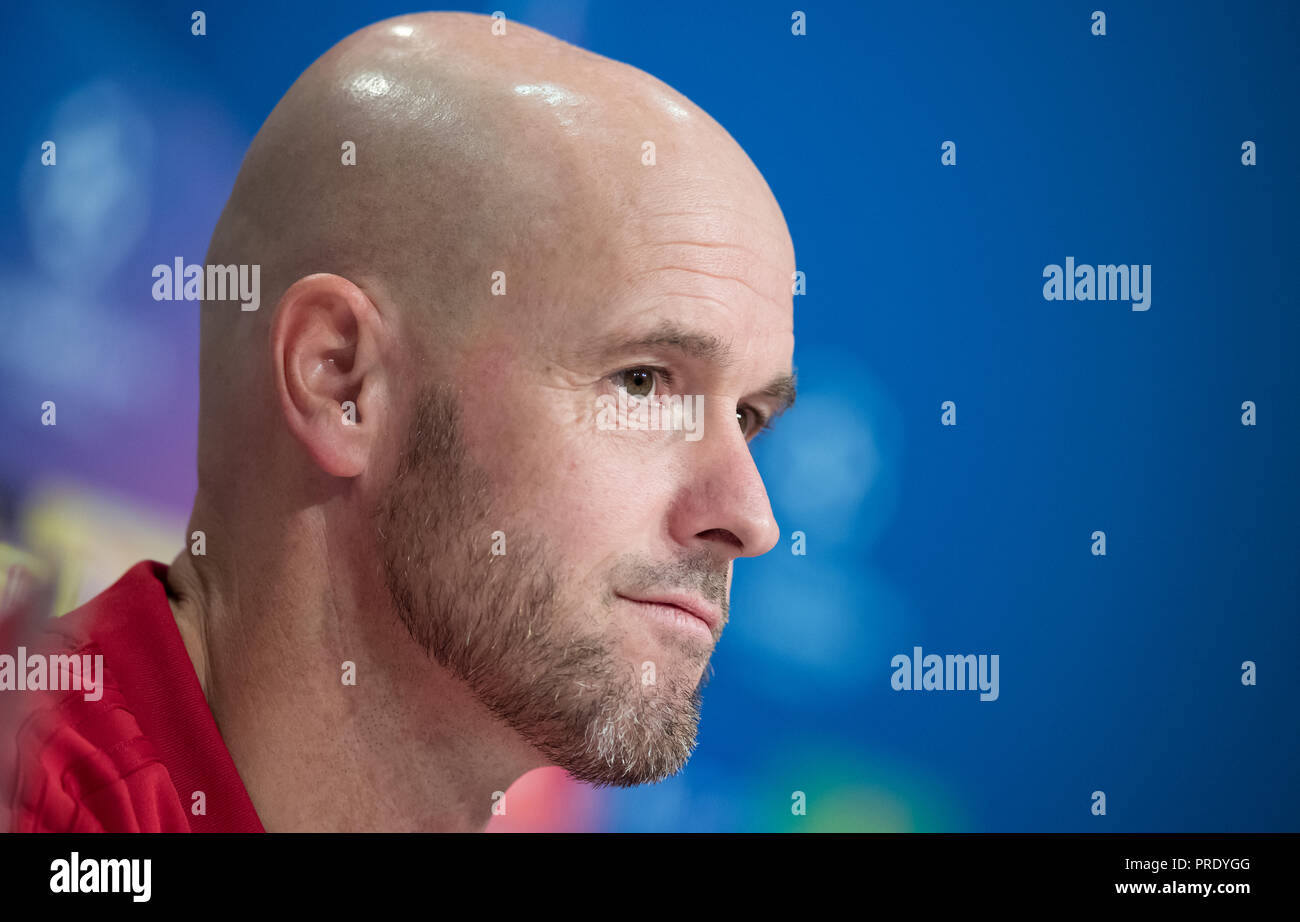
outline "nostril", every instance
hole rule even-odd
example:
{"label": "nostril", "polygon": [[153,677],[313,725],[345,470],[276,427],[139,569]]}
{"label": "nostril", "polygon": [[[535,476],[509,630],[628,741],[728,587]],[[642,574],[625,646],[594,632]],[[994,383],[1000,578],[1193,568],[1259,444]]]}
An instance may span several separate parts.
{"label": "nostril", "polygon": [[731,532],[725,529],[715,528],[699,533],[698,537],[710,540],[721,540],[743,550],[744,546],[743,542]]}

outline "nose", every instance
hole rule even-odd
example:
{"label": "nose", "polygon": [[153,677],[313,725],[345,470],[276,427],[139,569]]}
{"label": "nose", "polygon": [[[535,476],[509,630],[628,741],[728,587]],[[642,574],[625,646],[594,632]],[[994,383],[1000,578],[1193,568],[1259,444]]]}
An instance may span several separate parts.
{"label": "nose", "polygon": [[725,559],[759,556],[771,550],[779,539],[780,534],[765,487],[743,434],[736,422],[734,409],[727,410],[721,401],[709,401],[718,404],[718,412],[708,414],[706,430],[698,441],[684,443],[682,450],[685,461],[686,478],[673,506],[670,528],[675,542],[688,547],[706,546]]}

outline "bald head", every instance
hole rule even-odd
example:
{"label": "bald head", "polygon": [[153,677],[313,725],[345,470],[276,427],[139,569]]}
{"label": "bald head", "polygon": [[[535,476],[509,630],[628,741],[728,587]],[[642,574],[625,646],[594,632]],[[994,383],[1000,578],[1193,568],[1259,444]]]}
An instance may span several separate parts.
{"label": "bald head", "polygon": [[[750,159],[721,127],[682,95],[648,75],[512,22],[501,35],[489,17],[426,13],[381,22],[344,39],[296,80],[254,139],[212,240],[207,263],[261,265],[262,309],[248,313],[219,300],[203,304],[198,496],[191,524],[225,552],[186,562],[213,594],[237,597],[209,625],[227,622],[230,670],[289,642],[313,663],[347,659],[374,678],[363,699],[340,699],[340,709],[373,708],[359,747],[391,756],[417,744],[442,753],[453,727],[494,760],[490,775],[551,763],[593,783],[635,784],[668,776],[683,765],[694,743],[698,698],[709,655],[726,622],[732,560],[769,551],[779,534],[748,443],[793,400],[792,246],[779,207]],[[669,425],[642,426],[612,405],[629,400]]]}
{"label": "bald head", "polygon": [[[505,272],[523,310],[553,309],[571,272],[621,271],[626,257],[608,246],[676,200],[678,224],[718,221],[712,207],[749,211],[736,216],[782,239],[785,223],[761,176],[726,131],[686,98],[652,76],[514,22],[495,35],[491,18],[471,14],[423,13],[380,22],[351,35],[316,61],[286,93],[254,139],[211,241],[208,264],[261,264],[263,304],[272,305],[295,280],[317,272],[337,273],[404,314],[417,341],[433,333],[444,342],[460,334],[491,298],[492,272]],[[249,318],[213,302],[205,306],[203,326],[204,388],[247,387],[255,376],[231,365],[256,355],[272,310]]]}

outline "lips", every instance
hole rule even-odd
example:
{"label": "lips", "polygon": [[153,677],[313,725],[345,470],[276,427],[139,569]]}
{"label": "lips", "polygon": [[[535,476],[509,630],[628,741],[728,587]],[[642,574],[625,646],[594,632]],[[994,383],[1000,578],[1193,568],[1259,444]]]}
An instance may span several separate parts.
{"label": "lips", "polygon": [[721,613],[718,608],[707,603],[698,597],[687,594],[670,593],[640,596],[621,595],[619,596],[630,601],[661,605],[675,608],[702,621],[715,635],[721,619]]}

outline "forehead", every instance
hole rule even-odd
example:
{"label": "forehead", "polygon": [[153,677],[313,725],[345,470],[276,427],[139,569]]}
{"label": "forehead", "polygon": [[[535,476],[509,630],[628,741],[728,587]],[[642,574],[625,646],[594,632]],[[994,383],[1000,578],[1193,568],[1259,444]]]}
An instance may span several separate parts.
{"label": "forehead", "polygon": [[583,309],[571,313],[567,332],[573,341],[591,344],[609,339],[610,332],[651,335],[670,325],[716,339],[729,348],[730,357],[743,362],[749,353],[764,353],[765,360],[793,346],[792,276],[794,269],[793,248],[778,209],[766,209],[762,197],[730,196],[689,183],[676,183],[671,196],[649,187],[639,199],[630,202],[606,238],[608,269],[599,276],[594,297],[578,299]]}
{"label": "forehead", "polygon": [[781,211],[761,175],[740,148],[719,130],[660,134],[656,166],[642,165],[632,132],[610,130],[602,138],[574,148],[574,139],[547,134],[551,146],[509,172],[525,200],[502,204],[501,213],[514,216],[502,229],[505,258],[491,257],[492,247],[477,247],[477,261],[496,260],[484,269],[509,268],[506,298],[487,297],[469,315],[489,338],[513,341],[518,350],[557,359],[575,358],[614,335],[643,338],[669,323],[721,339],[747,373],[755,369],[767,376],[789,369],[793,346],[793,247]]}
{"label": "forehead", "polygon": [[[790,306],[793,255],[783,221],[775,225],[771,216],[733,201],[701,200],[693,196],[677,207],[665,200],[629,215],[623,227],[628,268],[646,274],[658,272],[680,272],[742,286],[780,311]],[[710,289],[716,287],[701,283],[699,287]]]}

